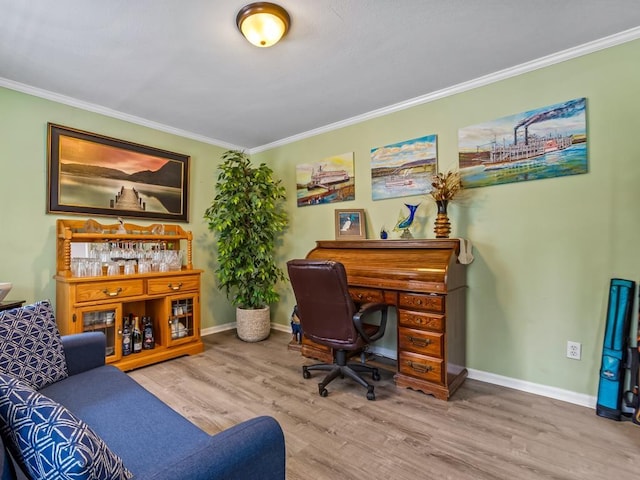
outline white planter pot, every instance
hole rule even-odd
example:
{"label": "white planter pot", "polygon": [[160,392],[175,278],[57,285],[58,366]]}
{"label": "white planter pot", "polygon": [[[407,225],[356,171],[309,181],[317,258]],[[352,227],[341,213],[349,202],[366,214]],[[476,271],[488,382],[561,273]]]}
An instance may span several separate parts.
{"label": "white planter pot", "polygon": [[268,306],[261,309],[248,309],[236,308],[236,316],[237,334],[240,339],[247,342],[257,342],[266,339],[270,333],[270,309]]}

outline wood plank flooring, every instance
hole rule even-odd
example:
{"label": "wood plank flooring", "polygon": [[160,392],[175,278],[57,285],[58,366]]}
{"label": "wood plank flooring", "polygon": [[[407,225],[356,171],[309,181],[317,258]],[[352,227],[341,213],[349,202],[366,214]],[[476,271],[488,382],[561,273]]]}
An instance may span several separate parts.
{"label": "wood plank flooring", "polygon": [[314,372],[310,380],[302,379],[301,366],[313,362],[286,348],[291,336],[282,332],[273,332],[268,340],[252,344],[239,341],[234,330],[204,337],[205,353],[176,359],[130,372],[131,377],[203,429],[213,434],[257,415],[271,415],[279,421],[285,433],[287,449],[287,476],[288,480],[433,479],[550,479],[567,480],[636,478],[640,469],[640,427],[629,422],[616,422],[598,417],[593,410],[556,400],[467,379],[448,403],[412,390],[395,388],[390,371],[381,370],[382,380],[376,383],[376,401],[366,401],[364,388],[350,381],[337,379],[328,386],[329,397],[320,398],[316,386],[323,372]]}

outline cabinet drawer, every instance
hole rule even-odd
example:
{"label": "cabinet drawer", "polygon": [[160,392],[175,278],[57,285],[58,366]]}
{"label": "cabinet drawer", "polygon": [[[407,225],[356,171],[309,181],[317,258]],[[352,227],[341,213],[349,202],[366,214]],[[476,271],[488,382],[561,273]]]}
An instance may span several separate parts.
{"label": "cabinet drawer", "polygon": [[399,352],[399,371],[406,375],[432,382],[443,383],[442,370],[443,360],[425,356],[409,352]]}
{"label": "cabinet drawer", "polygon": [[398,340],[399,348],[402,352],[406,350],[435,357],[442,358],[444,334],[438,333],[428,332],[406,328],[399,328],[398,333]]}
{"label": "cabinet drawer", "polygon": [[411,328],[423,328],[438,331],[444,331],[445,319],[444,315],[434,314],[424,312],[412,311],[402,309],[398,311],[400,325]]}
{"label": "cabinet drawer", "polygon": [[143,282],[140,278],[137,280],[118,280],[95,283],[85,283],[77,285],[76,294],[76,302],[81,302],[101,300],[141,295],[144,293]]}
{"label": "cabinet drawer", "polygon": [[444,296],[440,295],[415,294],[413,293],[401,293],[399,296],[399,306],[402,307],[424,309],[437,312],[444,312]]}
{"label": "cabinet drawer", "polygon": [[384,303],[384,294],[382,290],[371,289],[363,288],[349,288],[349,292],[353,300],[358,303]]}
{"label": "cabinet drawer", "polygon": [[176,276],[174,277],[169,277],[149,279],[147,281],[147,291],[149,295],[177,293],[181,292],[197,290],[199,287],[199,276]]}

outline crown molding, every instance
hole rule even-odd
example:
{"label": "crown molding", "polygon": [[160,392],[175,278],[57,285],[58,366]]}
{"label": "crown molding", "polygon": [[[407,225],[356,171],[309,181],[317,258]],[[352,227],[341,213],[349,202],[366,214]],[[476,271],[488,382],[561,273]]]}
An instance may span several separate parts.
{"label": "crown molding", "polygon": [[536,70],[615,46],[629,42],[640,38],[640,26],[619,33],[512,67],[502,70],[465,82],[353,117],[256,147],[248,148],[231,144],[223,141],[176,128],[102,106],[17,82],[0,76],[0,86],[38,97],[139,125],[160,131],[228,149],[243,150],[250,154],[254,154],[359,123],[413,107],[424,104]]}
{"label": "crown molding", "polygon": [[6,78],[0,77],[0,86],[9,89],[84,110],[110,117],[178,136],[229,149],[242,150],[243,148],[238,146],[180,129],[132,115],[115,110],[109,108],[56,93],[11,80]]}
{"label": "crown molding", "polygon": [[640,38],[640,26],[597,40],[512,67],[505,69],[465,82],[385,107],[373,111],[298,134],[261,146],[250,149],[249,153],[254,154],[301,140],[383,116],[464,92],[520,75],[615,46],[629,42]]}

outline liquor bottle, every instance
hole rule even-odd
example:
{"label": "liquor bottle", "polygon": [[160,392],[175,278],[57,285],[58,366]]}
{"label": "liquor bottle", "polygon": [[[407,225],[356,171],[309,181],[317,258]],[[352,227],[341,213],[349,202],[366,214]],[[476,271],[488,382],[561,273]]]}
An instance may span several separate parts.
{"label": "liquor bottle", "polygon": [[142,334],[140,328],[139,321],[139,317],[135,315],[134,319],[134,323],[132,335],[132,353],[140,353],[142,350]]}
{"label": "liquor bottle", "polygon": [[122,356],[126,356],[132,353],[131,332],[128,319],[125,317],[123,320],[123,324],[124,324],[122,332]]}
{"label": "liquor bottle", "polygon": [[155,346],[155,342],[153,329],[153,325],[150,317],[143,317],[143,342],[142,349],[153,349]]}

